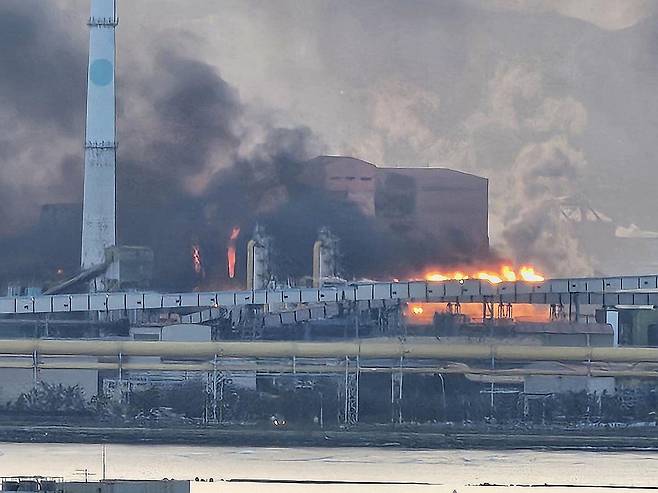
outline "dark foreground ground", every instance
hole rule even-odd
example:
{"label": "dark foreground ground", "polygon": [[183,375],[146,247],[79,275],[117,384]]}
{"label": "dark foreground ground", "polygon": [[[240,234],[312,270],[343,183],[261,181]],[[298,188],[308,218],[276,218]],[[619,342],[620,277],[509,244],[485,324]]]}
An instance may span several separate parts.
{"label": "dark foreground ground", "polygon": [[294,447],[388,447],[438,449],[552,449],[609,450],[658,450],[658,431],[655,427],[615,429],[582,429],[572,428],[533,430],[502,428],[473,429],[465,428],[447,430],[418,426],[388,427],[355,427],[350,429],[326,431],[316,430],[276,429],[188,427],[100,427],[61,425],[24,425],[0,425],[0,441],[26,443],[148,443],[194,445]]}

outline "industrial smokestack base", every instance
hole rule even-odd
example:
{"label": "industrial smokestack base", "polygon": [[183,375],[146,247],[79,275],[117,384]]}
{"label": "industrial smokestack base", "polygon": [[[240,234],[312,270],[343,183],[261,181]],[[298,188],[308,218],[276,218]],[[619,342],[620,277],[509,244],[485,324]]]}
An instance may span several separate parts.
{"label": "industrial smokestack base", "polygon": [[340,254],[339,240],[326,226],[319,230],[318,238],[313,247],[313,287],[317,288],[322,287],[325,280],[334,280],[339,278],[339,258]]}
{"label": "industrial smokestack base", "polygon": [[83,270],[105,262],[105,248],[116,245],[116,149],[115,102],[115,29],[117,21],[115,0],[91,0],[90,37],[86,126],[84,187],[81,266]]}
{"label": "industrial smokestack base", "polygon": [[247,245],[247,290],[262,289],[267,289],[272,279],[271,266],[271,239],[260,225],[256,225],[252,238]]}

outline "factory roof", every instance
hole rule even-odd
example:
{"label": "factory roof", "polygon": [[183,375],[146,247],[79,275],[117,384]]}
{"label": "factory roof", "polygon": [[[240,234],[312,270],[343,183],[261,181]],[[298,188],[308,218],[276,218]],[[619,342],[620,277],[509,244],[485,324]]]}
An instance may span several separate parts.
{"label": "factory roof", "polygon": [[370,166],[378,170],[388,171],[401,170],[414,172],[422,170],[433,171],[440,171],[462,175],[477,178],[483,180],[489,180],[486,178],[474,174],[439,166],[421,165],[416,166],[390,165],[378,165],[361,159],[348,156],[328,155],[323,155],[314,158],[308,161],[309,164],[320,164],[324,165],[328,164],[332,161],[340,161],[344,162],[349,161],[359,165],[365,165]]}

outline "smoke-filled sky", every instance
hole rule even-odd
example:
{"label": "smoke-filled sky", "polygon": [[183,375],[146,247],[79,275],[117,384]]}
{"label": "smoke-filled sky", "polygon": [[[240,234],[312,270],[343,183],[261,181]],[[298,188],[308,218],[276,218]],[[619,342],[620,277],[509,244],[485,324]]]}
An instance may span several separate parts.
{"label": "smoke-filled sky", "polygon": [[[197,232],[188,219],[203,214],[210,223],[219,212],[203,207],[205,194],[213,194],[215,208],[221,207],[217,170],[249,175],[240,182],[271,184],[279,160],[301,160],[319,153],[352,155],[381,165],[438,165],[490,177],[490,233],[493,246],[517,260],[539,262],[553,275],[606,272],[606,266],[588,253],[594,249],[606,253],[606,244],[593,245],[573,234],[580,227],[562,219],[562,204],[588,204],[631,231],[658,230],[654,184],[658,182],[658,138],[658,3],[648,0],[364,0],[354,1],[236,0],[119,0],[118,59],[120,230],[129,241],[143,232],[143,223],[127,217],[139,206],[144,216],[155,217],[151,228],[172,230],[171,250],[183,248]],[[80,201],[81,195],[89,0],[3,0],[0,4],[0,216],[0,233],[24,231],[36,220],[41,203]],[[274,187],[250,186],[244,207],[276,203],[278,190],[286,188],[285,176],[276,176]]]}

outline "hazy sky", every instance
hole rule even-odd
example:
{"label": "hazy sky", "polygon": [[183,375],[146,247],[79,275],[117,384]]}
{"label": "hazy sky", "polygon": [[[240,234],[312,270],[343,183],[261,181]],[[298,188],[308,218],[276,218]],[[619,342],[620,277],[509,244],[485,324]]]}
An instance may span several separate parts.
{"label": "hazy sky", "polygon": [[[118,58],[120,147],[133,145],[140,137],[126,131],[135,127],[126,119],[139,119],[140,93],[125,86],[146,74],[155,91],[161,82],[153,64],[162,45],[175,44],[180,52],[214,66],[246,105],[249,120],[287,127],[308,126],[317,137],[318,149],[330,154],[348,154],[382,165],[441,165],[490,177],[491,242],[531,257],[544,247],[578,250],[557,220],[554,199],[586,201],[624,226],[634,223],[643,229],[658,229],[658,217],[654,214],[658,168],[654,165],[658,149],[658,2],[647,0],[360,0],[356,1],[290,0],[119,0]],[[52,161],[76,166],[85,115],[63,111],[61,124],[53,114],[24,119],[11,91],[24,92],[25,88],[0,85],[0,102],[10,103],[0,120],[6,139],[0,138],[0,163],[5,192],[28,194],[44,180],[52,180],[50,200],[78,199],[80,194],[70,181],[53,178],[61,168],[43,164],[43,146],[30,147],[32,151],[8,152],[8,143],[43,137]],[[88,0],[56,0],[50,3],[64,51],[47,55],[73,66],[71,97],[84,104],[84,94],[77,96],[86,63]],[[588,261],[575,254],[574,269],[589,270]],[[543,232],[530,230],[533,222],[544,224]],[[222,167],[221,155],[206,166]],[[4,42],[0,50],[21,50]],[[528,245],[529,252],[519,251],[519,244]],[[38,82],[48,88],[48,76]]]}

